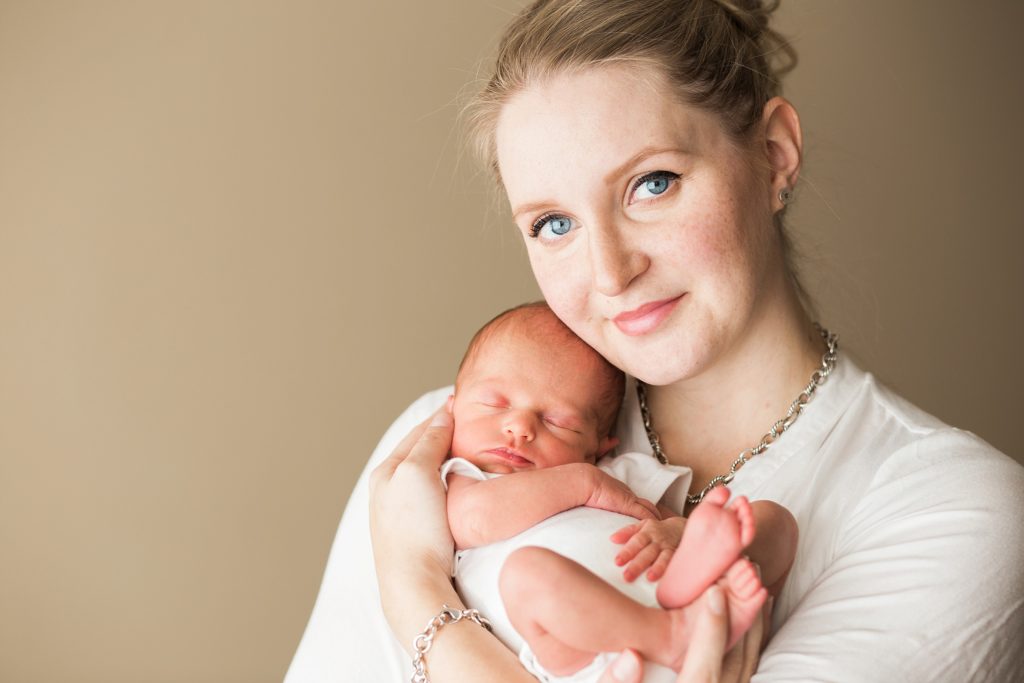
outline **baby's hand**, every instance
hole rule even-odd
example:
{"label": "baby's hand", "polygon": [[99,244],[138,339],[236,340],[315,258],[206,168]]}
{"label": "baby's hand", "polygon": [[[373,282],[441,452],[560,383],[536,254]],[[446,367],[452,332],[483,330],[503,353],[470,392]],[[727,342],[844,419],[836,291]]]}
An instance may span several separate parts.
{"label": "baby's hand", "polygon": [[627,485],[595,467],[591,466],[587,471],[591,473],[588,483],[590,493],[584,506],[611,511],[636,518],[640,520],[655,519],[660,519],[660,514],[654,504],[635,495]]}
{"label": "baby's hand", "polygon": [[663,520],[646,519],[618,530],[610,538],[614,543],[625,544],[614,560],[618,566],[626,565],[623,575],[626,582],[632,582],[647,569],[646,578],[652,582],[659,580],[663,575],[673,553],[680,543],[686,520],[681,517],[670,517]]}

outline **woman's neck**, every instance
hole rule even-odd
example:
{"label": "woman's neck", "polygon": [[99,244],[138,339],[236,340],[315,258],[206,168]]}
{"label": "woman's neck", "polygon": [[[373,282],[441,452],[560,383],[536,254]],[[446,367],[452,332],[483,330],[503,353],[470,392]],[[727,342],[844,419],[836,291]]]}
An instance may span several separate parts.
{"label": "woman's neck", "polygon": [[819,333],[791,292],[790,303],[784,307],[765,307],[776,311],[774,315],[763,315],[751,322],[740,341],[715,360],[713,364],[698,375],[666,386],[648,387],[648,400],[653,426],[659,436],[665,454],[671,463],[689,466],[694,472],[693,492],[698,491],[714,476],[725,474],[740,452],[757,444],[775,421],[785,416],[790,405],[807,384],[813,371],[820,365],[825,346]]}

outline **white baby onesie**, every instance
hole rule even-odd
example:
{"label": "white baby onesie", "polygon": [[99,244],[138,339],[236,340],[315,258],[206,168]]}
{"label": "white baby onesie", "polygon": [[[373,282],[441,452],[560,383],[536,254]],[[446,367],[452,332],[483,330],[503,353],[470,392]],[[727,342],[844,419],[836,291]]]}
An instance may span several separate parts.
{"label": "white baby onesie", "polygon": [[[615,564],[614,558],[621,547],[608,539],[614,532],[636,521],[633,517],[588,507],[578,507],[555,515],[511,538],[485,546],[456,552],[453,574],[457,590],[467,605],[477,609],[490,621],[498,638],[519,655],[524,665],[542,682],[581,683],[598,680],[613,655],[599,655],[593,663],[569,677],[554,677],[540,667],[529,648],[509,622],[498,590],[498,578],[504,562],[513,551],[526,546],[545,547],[579,563],[627,596],[647,606],[658,606],[655,594],[656,585],[641,577],[629,584],[623,578],[623,568]],[[651,455],[638,453],[604,457],[596,464],[600,469],[626,484],[639,497],[664,505],[681,515],[692,476],[690,468],[659,464]],[[484,472],[464,458],[451,458],[441,467],[441,478],[444,483],[450,473],[471,477],[481,481],[505,475]],[[644,681],[675,680],[675,672],[653,664],[646,664]]]}

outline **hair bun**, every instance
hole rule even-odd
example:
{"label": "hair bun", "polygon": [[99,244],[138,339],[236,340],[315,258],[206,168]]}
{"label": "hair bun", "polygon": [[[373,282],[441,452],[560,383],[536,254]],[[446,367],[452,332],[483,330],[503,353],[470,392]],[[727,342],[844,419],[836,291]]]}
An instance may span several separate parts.
{"label": "hair bun", "polygon": [[760,48],[760,52],[772,66],[772,70],[777,78],[792,70],[796,66],[797,56],[792,47],[784,37],[770,27],[772,15],[779,8],[780,0],[709,0],[728,15],[734,25],[748,38],[755,42]]}
{"label": "hair bun", "polygon": [[737,26],[750,37],[759,41],[768,29],[771,15],[779,7],[779,0],[770,0],[766,2],[759,0],[711,0],[720,7],[727,12]]}

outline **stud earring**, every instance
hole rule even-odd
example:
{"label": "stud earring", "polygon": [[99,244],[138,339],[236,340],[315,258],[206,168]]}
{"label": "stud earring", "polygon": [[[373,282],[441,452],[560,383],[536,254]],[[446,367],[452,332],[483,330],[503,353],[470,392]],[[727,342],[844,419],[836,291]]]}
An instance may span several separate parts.
{"label": "stud earring", "polygon": [[778,196],[779,200],[784,206],[789,204],[792,200],[793,196],[793,190],[789,187],[784,187],[779,191]]}

